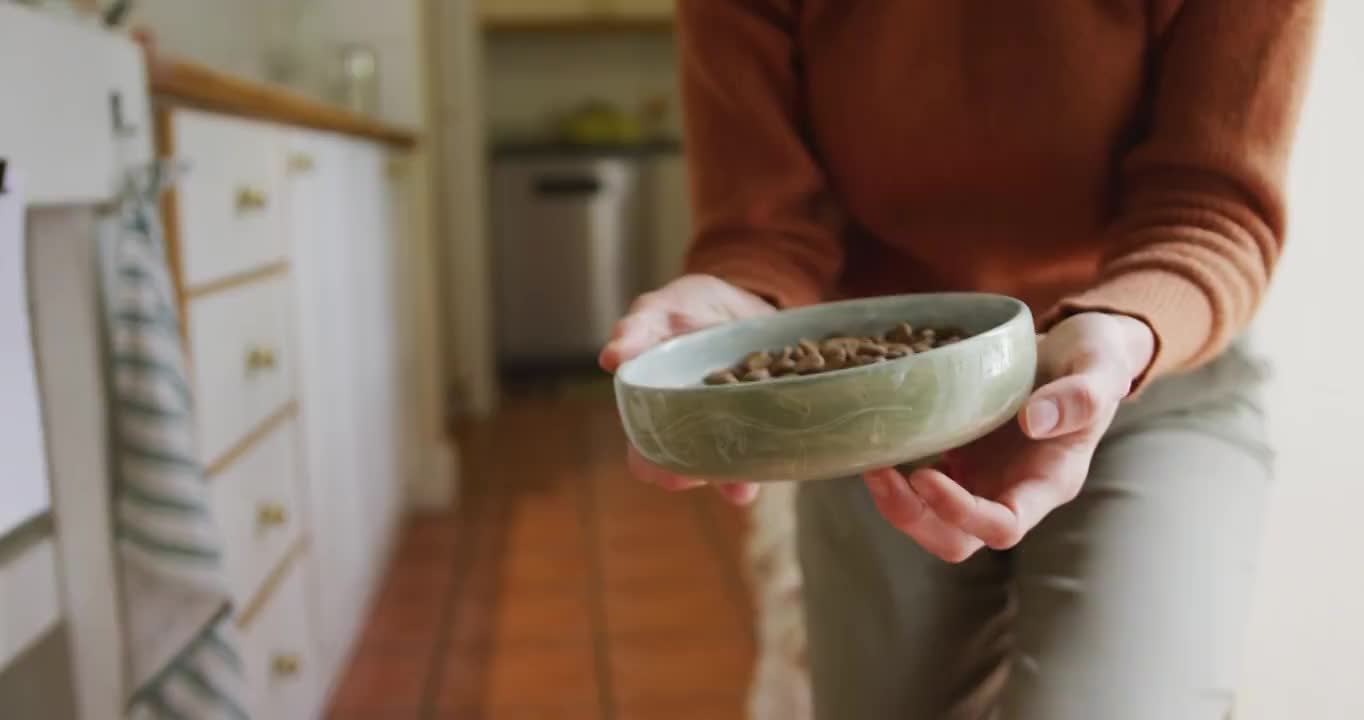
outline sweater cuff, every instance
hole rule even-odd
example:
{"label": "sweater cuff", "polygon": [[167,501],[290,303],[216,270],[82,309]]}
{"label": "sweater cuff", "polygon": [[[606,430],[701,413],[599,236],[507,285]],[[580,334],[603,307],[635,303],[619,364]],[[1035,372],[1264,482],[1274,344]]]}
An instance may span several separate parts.
{"label": "sweater cuff", "polygon": [[782,257],[765,257],[758,259],[746,254],[741,257],[728,256],[692,257],[687,264],[688,272],[715,276],[735,286],[761,297],[779,309],[786,309],[816,304],[824,299],[819,280],[796,263]]}
{"label": "sweater cuff", "polygon": [[1098,312],[1125,315],[1144,322],[1154,333],[1154,350],[1150,365],[1134,380],[1131,393],[1135,395],[1151,381],[1190,367],[1203,359],[1210,349],[1216,347],[1215,336],[1219,331],[1210,299],[1200,286],[1180,274],[1157,269],[1139,269],[1112,276],[1094,288],[1062,300],[1042,317],[1039,328],[1044,332],[1068,317],[1085,312]]}

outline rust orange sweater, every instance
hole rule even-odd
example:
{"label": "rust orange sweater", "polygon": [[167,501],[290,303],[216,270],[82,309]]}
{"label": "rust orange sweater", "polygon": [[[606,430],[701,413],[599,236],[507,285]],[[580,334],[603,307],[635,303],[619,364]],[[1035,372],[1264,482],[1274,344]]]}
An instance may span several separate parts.
{"label": "rust orange sweater", "polygon": [[788,307],[841,296],[952,290],[999,291],[1028,301],[1044,327],[1071,312],[1096,310],[1129,314],[1153,327],[1158,349],[1147,378],[1190,367],[1215,355],[1250,321],[1280,253],[1285,221],[1283,189],[1290,140],[1305,82],[1320,0],[678,0],[687,147],[696,223],[689,270],[717,275]]}

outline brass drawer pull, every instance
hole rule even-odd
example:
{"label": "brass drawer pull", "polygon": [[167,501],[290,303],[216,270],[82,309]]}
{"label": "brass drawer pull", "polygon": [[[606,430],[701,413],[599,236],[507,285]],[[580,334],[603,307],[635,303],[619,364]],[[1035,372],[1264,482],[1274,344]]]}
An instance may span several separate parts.
{"label": "brass drawer pull", "polygon": [[248,371],[257,371],[274,369],[278,363],[274,351],[269,348],[257,347],[250,350],[247,355],[246,363]]}
{"label": "brass drawer pull", "polygon": [[291,654],[276,655],[272,660],[271,668],[274,675],[283,678],[288,678],[297,676],[301,669],[301,661],[298,655]]}
{"label": "brass drawer pull", "polygon": [[267,204],[267,195],[265,191],[257,188],[244,187],[237,190],[236,203],[236,207],[239,212],[244,212],[263,209]]}
{"label": "brass drawer pull", "polygon": [[289,156],[288,164],[288,168],[291,172],[298,173],[308,172],[314,169],[315,165],[315,161],[312,155],[305,153],[295,153]]}
{"label": "brass drawer pull", "polygon": [[288,513],[285,507],[277,503],[263,503],[258,509],[257,518],[259,525],[263,528],[269,528],[280,527],[286,525],[288,521]]}

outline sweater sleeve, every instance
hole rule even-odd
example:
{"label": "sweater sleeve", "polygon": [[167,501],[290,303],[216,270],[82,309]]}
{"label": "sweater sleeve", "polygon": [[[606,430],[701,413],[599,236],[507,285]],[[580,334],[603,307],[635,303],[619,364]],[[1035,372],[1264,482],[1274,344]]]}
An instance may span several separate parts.
{"label": "sweater sleeve", "polygon": [[1291,140],[1306,82],[1321,0],[1184,0],[1158,40],[1146,126],[1122,165],[1115,218],[1109,228],[1100,280],[1095,286],[1063,300],[1042,319],[1045,328],[1076,312],[1097,311],[1127,314],[1148,323],[1156,338],[1156,354],[1137,386],[1152,378],[1194,367],[1214,357],[1248,325],[1261,300],[1282,248],[1285,225],[1284,185]]}
{"label": "sweater sleeve", "polygon": [[840,215],[829,193],[823,173],[809,149],[803,121],[799,60],[795,41],[797,18],[796,0],[680,0],[677,7],[686,146],[691,185],[694,231],[686,266],[689,272],[713,274],[784,307],[811,304],[827,297],[841,271],[843,253],[838,232]]}

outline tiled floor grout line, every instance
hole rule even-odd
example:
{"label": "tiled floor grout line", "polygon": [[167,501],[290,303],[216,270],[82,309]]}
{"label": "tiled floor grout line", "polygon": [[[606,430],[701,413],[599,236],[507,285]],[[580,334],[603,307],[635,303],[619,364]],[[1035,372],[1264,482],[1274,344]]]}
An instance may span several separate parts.
{"label": "tiled floor grout line", "polygon": [[[469,554],[456,550],[451,558],[452,574],[442,605],[436,628],[437,636],[423,683],[418,717],[424,720],[434,719],[441,687],[453,641],[449,636],[454,625],[456,609],[460,593],[463,588],[470,561],[465,559],[475,557],[483,532],[477,532],[471,543],[474,552]],[[458,548],[463,540],[468,543],[469,538],[461,538],[461,531],[470,532],[463,521],[465,514],[461,506],[455,521],[457,526],[455,544]],[[482,498],[475,494],[466,505],[480,505]]]}
{"label": "tiled floor grout line", "polygon": [[743,624],[748,631],[750,642],[756,642],[756,629],[753,620],[754,610],[749,599],[749,591],[741,563],[743,549],[741,544],[737,552],[726,552],[727,546],[713,511],[713,498],[693,493],[693,510],[697,516],[702,534],[713,554],[723,566],[727,592],[733,605],[744,619],[748,620]]}
{"label": "tiled floor grout line", "polygon": [[[458,609],[462,596],[468,589],[471,568],[475,567],[480,551],[486,550],[504,551],[505,547],[496,548],[489,541],[491,533],[504,531],[503,523],[478,521],[490,509],[505,515],[505,504],[481,487],[469,493],[469,500],[457,511],[455,541],[456,548],[451,561],[454,566],[440,616],[435,629],[436,635],[435,647],[423,686],[419,717],[428,720],[434,718],[439,708],[440,696],[452,654],[456,651],[453,630],[458,619]],[[464,534],[472,534],[473,538],[465,538]]]}
{"label": "tiled floor grout line", "polygon": [[613,682],[605,603],[605,591],[603,575],[602,548],[598,512],[596,478],[587,473],[581,473],[577,478],[580,486],[578,494],[578,517],[582,531],[587,567],[589,601],[594,661],[596,666],[597,689],[602,720],[616,720],[617,712]]}

